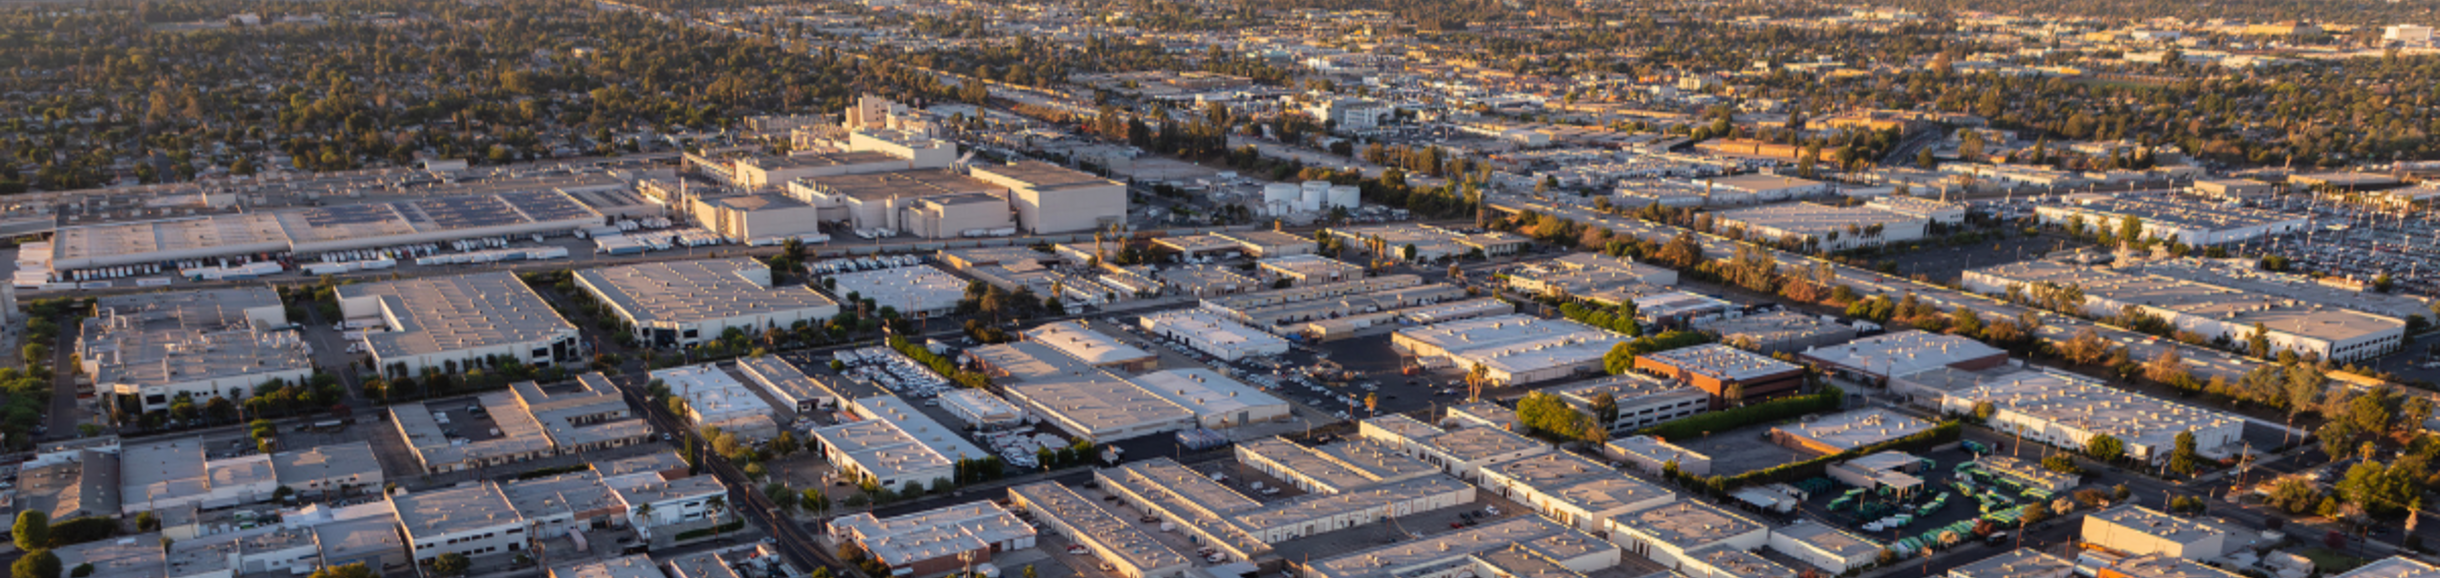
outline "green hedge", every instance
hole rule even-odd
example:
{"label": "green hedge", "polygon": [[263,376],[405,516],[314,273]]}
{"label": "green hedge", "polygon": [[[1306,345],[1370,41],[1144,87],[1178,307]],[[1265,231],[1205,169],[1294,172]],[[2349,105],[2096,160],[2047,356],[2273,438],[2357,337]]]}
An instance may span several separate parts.
{"label": "green hedge", "polygon": [[696,529],[678,533],[673,540],[680,542],[720,533],[736,531],[743,528],[745,521],[741,518],[725,524],[709,528]]}
{"label": "green hedge", "polygon": [[1724,432],[1752,425],[1776,422],[1808,414],[1838,409],[1843,401],[1844,392],[1835,386],[1825,386],[1822,391],[1814,394],[1787,398],[1735,408],[1698,414],[1645,428],[1637,433],[1670,440],[1691,439],[1710,433]]}
{"label": "green hedge", "polygon": [[55,548],[103,540],[116,536],[120,527],[115,519],[96,516],[87,516],[52,524],[50,528],[50,546]]}
{"label": "green hedge", "polygon": [[581,463],[567,466],[535,469],[518,475],[517,480],[526,480],[591,470],[592,465]]}

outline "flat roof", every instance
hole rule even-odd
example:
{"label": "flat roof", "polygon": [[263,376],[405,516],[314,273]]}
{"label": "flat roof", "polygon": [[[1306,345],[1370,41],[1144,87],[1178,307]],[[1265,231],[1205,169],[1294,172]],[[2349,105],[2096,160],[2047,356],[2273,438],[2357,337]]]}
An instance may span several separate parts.
{"label": "flat roof", "polygon": [[854,294],[873,300],[877,306],[898,309],[902,314],[953,308],[964,298],[967,281],[928,265],[917,265],[837,274],[829,278],[836,281],[831,294],[845,297]]}
{"label": "flat roof", "polygon": [[2020,548],[1950,569],[1950,575],[1956,578],[2057,578],[2066,576],[2074,571],[2074,562],[2036,549]]}
{"label": "flat roof", "polygon": [[339,299],[377,298],[396,324],[387,331],[365,333],[363,339],[378,358],[386,359],[545,341],[559,337],[574,337],[578,328],[564,319],[512,272],[501,271],[452,276],[414,278],[337,286]]}
{"label": "flat roof", "polygon": [[[2398,555],[2394,555],[2335,576],[2332,578],[2440,578],[2440,568],[2428,563]],[[1979,576],[1967,578],[1984,578]]]}
{"label": "flat roof", "polygon": [[1040,161],[1028,160],[1004,165],[975,165],[971,170],[978,174],[999,177],[1032,189],[1043,190],[1088,186],[1117,185],[1121,183],[1087,173]]}
{"label": "flat roof", "polygon": [[1251,409],[1265,407],[1277,407],[1283,415],[1287,411],[1286,402],[1258,389],[1209,369],[1195,367],[1157,371],[1130,378],[1136,385],[1152,394],[1193,412],[1197,417],[1228,416]]}
{"label": "flat roof", "polygon": [[1521,373],[1554,367],[1573,365],[1599,359],[1617,344],[1629,340],[1625,335],[1563,319],[1545,319],[1528,315],[1513,314],[1454,321],[1423,327],[1402,329],[1397,332],[1401,337],[1441,349],[1454,358],[1511,373]]}
{"label": "flat roof", "polygon": [[1676,495],[1666,489],[1634,479],[1606,465],[1569,452],[1553,452],[1504,463],[1490,468],[1493,472],[1550,498],[1591,513],[1608,512],[1656,501],[1675,501]]}
{"label": "flat roof", "polygon": [[1097,371],[1079,375],[1046,376],[1003,387],[1006,392],[1085,431],[1071,433],[1087,436],[1099,435],[1103,432],[1132,430],[1154,424],[1191,422],[1195,416],[1192,411],[1151,393],[1120,377],[1106,372]]}
{"label": "flat roof", "polygon": [[740,358],[737,362],[738,369],[755,385],[788,405],[800,404],[810,400],[844,398],[839,391],[804,371],[791,362],[776,356],[765,356]]}
{"label": "flat roof", "polygon": [[1364,268],[1358,265],[1313,254],[1299,254],[1260,259],[1256,263],[1261,267],[1305,277],[1329,275],[1352,276],[1360,277]]}
{"label": "flat roof", "polygon": [[1178,567],[1192,564],[1185,556],[1147,534],[1135,524],[1121,519],[1093,501],[1083,498],[1067,487],[1056,482],[1046,481],[1008,488],[1012,498],[1020,501],[1037,516],[1056,520],[1076,531],[1068,538],[1096,543],[1103,550],[1119,558],[1118,562],[1127,564],[1142,570]]}
{"label": "flat roof", "polygon": [[866,202],[899,198],[914,198],[1005,191],[1005,187],[946,169],[911,169],[905,170],[852,174],[828,175],[801,178],[797,182],[809,184],[813,190],[826,195],[846,197]]}
{"label": "flat roof", "polygon": [[1795,571],[1754,553],[1734,548],[1721,548],[1697,554],[1694,557],[1724,573],[1725,577],[1742,578],[1775,578],[1796,575]]}
{"label": "flat roof", "polygon": [[237,379],[251,383],[268,379],[266,374],[312,370],[313,363],[299,334],[268,325],[286,319],[281,299],[268,288],[260,286],[107,296],[97,299],[94,316],[82,319],[76,354],[98,366],[93,375],[94,383],[106,389],[114,385],[155,386],[261,376],[257,379]]}
{"label": "flat roof", "polygon": [[1802,371],[1802,367],[1765,356],[1715,343],[1650,353],[1642,356],[1663,362],[1682,370],[1723,381],[1743,381]]}
{"label": "flat roof", "polygon": [[2005,357],[2007,352],[1970,338],[1915,330],[1911,330],[1860,338],[1844,344],[1815,348],[1803,353],[1805,357],[1859,370],[1890,376],[1907,375],[1921,371],[1996,356]]}
{"label": "flat roof", "polygon": [[1110,335],[1090,328],[1084,321],[1070,320],[1045,324],[1021,333],[1027,340],[1040,343],[1095,366],[1122,364],[1154,358],[1153,353],[1126,343]]}
{"label": "flat roof", "polygon": [[549,569],[548,578],[666,578],[664,574],[648,555],[639,554],[603,560],[589,561]]}
{"label": "flat roof", "polygon": [[1842,231],[1849,226],[1865,226],[1877,224],[1924,223],[1925,218],[1869,207],[1839,207],[1803,202],[1767,205],[1726,211],[1715,214],[1720,221],[1752,227],[1773,229],[1784,232],[1806,235],[1820,235],[1835,231]]}
{"label": "flat roof", "polygon": [[1502,428],[1476,427],[1458,429],[1439,436],[1435,436],[1422,443],[1462,460],[1474,461],[1521,451],[1549,450],[1548,444]]}
{"label": "flat roof", "polygon": [[1251,231],[1225,231],[1212,233],[1213,236],[1254,248],[1268,248],[1289,247],[1316,243],[1312,238],[1273,230],[1255,230]]}
{"label": "flat roof", "polygon": [[377,479],[382,471],[369,442],[358,440],[272,454],[272,467],[280,485],[296,488],[303,487],[309,482],[350,475],[368,473],[373,474],[365,479]]}
{"label": "flat roof", "polygon": [[810,435],[833,451],[843,455],[857,468],[876,477],[892,479],[920,472],[953,466],[954,462],[934,451],[914,437],[890,422],[879,420],[863,420],[811,430]]}
{"label": "flat roof", "polygon": [[1708,461],[1710,456],[1690,450],[1651,436],[1638,435],[1610,440],[1605,446],[1614,451],[1663,463],[1684,457]]}
{"label": "flat roof", "polygon": [[1841,450],[1851,450],[1927,431],[1936,426],[1931,422],[1882,408],[1868,408],[1818,417],[1798,423],[1778,426],[1773,429]]}
{"label": "flat roof", "polygon": [[1043,379],[1069,375],[1079,375],[1099,370],[1078,359],[1061,353],[1047,345],[1030,341],[1015,341],[978,347],[967,350],[967,354],[988,367],[1008,373],[1010,377],[1019,380]]}
{"label": "flat roof", "polygon": [[2131,444],[2160,448],[2170,447],[2180,432],[2241,427],[2242,421],[2228,414],[2115,389],[2082,377],[2043,371],[2018,371],[1987,377],[1978,385],[1948,394],[1961,399],[1992,403],[2000,409],[2073,426],[2094,433],[2107,434]]}
{"label": "flat roof", "polygon": [[1709,178],[1709,182],[1717,186],[1753,192],[1772,191],[1820,186],[1823,182],[1772,174],[1757,174],[1740,175]]}
{"label": "flat roof", "polygon": [[1885,547],[1881,544],[1842,529],[1819,523],[1809,519],[1800,519],[1793,523],[1773,530],[1775,535],[1784,536],[1811,547],[1845,559],[1873,556]]}
{"label": "flat roof", "polygon": [[1681,551],[1691,551],[1737,536],[1764,530],[1765,526],[1739,514],[1694,500],[1681,500],[1660,507],[1624,514],[1613,518],[1614,522],[1657,540]]}
{"label": "flat roof", "polygon": [[725,495],[728,489],[712,475],[697,475],[666,480],[656,473],[637,473],[621,476],[603,478],[603,483],[617,493],[621,500],[632,507],[636,505],[657,503],[680,499],[703,498]]}
{"label": "flat roof", "polygon": [[1343,440],[1319,447],[1309,447],[1278,436],[1240,442],[1234,446],[1240,462],[1256,459],[1273,463],[1288,471],[1312,481],[1323,491],[1336,492],[1391,481],[1413,478],[1438,473],[1438,468],[1404,455],[1375,441],[1358,439]]}
{"label": "flat roof", "polygon": [[671,323],[692,323],[813,310],[812,317],[827,317],[836,313],[839,303],[807,286],[794,284],[773,285],[770,268],[755,259],[739,257],[722,259],[652,262],[576,271],[577,282],[638,324]]}
{"label": "flat roof", "polygon": [[1147,314],[1142,317],[1156,332],[1163,332],[1194,335],[1197,339],[1222,348],[1286,346],[1286,341],[1279,337],[1229,320],[1204,309],[1179,309]]}
{"label": "flat roof", "polygon": [[945,557],[978,550],[988,550],[997,544],[1034,536],[1036,532],[1034,528],[990,500],[980,500],[884,519],[867,512],[830,521],[832,533],[850,536],[870,554],[891,564],[903,564]]}
{"label": "flat roof", "polygon": [[1352,552],[1307,564],[1308,570],[1323,578],[1394,578],[1451,561],[1472,559],[1510,549],[1522,549],[1546,560],[1569,560],[1616,546],[1603,540],[1537,516],[1520,516],[1503,521]]}
{"label": "flat roof", "polygon": [[570,515],[622,506],[615,495],[602,481],[603,475],[597,471],[587,470],[544,477],[512,481],[502,485],[501,490],[520,516],[530,519],[566,514]]}
{"label": "flat roof", "polygon": [[409,537],[430,536],[468,531],[508,524],[522,524],[522,517],[497,484],[485,481],[470,486],[413,493],[402,493],[391,496],[400,523]]}
{"label": "flat roof", "polygon": [[1627,373],[1596,378],[1548,387],[1541,390],[1576,405],[1589,406],[1603,394],[1609,394],[1622,407],[1631,408],[1647,397],[1697,394],[1705,396],[1710,394],[1681,382],[1632,373]]}
{"label": "flat roof", "polygon": [[2147,197],[2089,197],[2080,197],[2072,204],[2064,206],[2043,206],[2038,208],[2067,211],[2107,217],[2135,216],[2144,222],[2211,231],[2221,231],[2286,223],[2301,223],[2309,220],[2306,216],[2252,208],[2206,203],[2183,202]]}
{"label": "flat roof", "polygon": [[2164,513],[2134,504],[2124,504],[2088,514],[2087,519],[2109,522],[2142,534],[2177,544],[2191,544],[2197,541],[2217,537],[2225,537],[2227,533],[2215,527],[2190,519]]}
{"label": "flat roof", "polygon": [[1830,335],[1853,334],[1856,330],[1846,325],[1826,322],[1815,316],[1787,311],[1772,312],[1717,321],[1701,326],[1702,330],[1720,335],[1724,342],[1741,336],[1762,345],[1791,340],[1798,340]]}
{"label": "flat roof", "polygon": [[2188,559],[2170,556],[2152,555],[2124,559],[2108,568],[2116,574],[2130,578],[2239,578],[2240,575],[2216,568]]}
{"label": "flat roof", "polygon": [[721,209],[749,212],[767,210],[775,210],[810,207],[805,202],[777,193],[762,193],[701,199],[703,203]]}
{"label": "flat roof", "polygon": [[686,400],[687,408],[704,422],[696,425],[701,426],[756,415],[770,416],[774,409],[750,388],[711,362],[697,365],[661,369],[648,372],[649,379],[663,382],[670,392]]}

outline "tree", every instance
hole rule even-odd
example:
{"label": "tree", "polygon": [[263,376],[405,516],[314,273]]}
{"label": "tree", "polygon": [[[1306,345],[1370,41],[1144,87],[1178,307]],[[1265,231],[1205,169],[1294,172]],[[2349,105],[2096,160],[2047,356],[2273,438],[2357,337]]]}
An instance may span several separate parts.
{"label": "tree", "polygon": [[56,555],[48,549],[36,549],[19,558],[11,567],[13,578],[60,578],[62,571],[62,563]]}
{"label": "tree", "polygon": [[2191,431],[2181,431],[2175,438],[2175,447],[2170,457],[2168,468],[2179,475],[2191,476],[2199,469],[2200,459],[2196,452],[2196,443]]}
{"label": "tree", "polygon": [[2060,353],[2073,363],[2080,365],[2094,364],[2104,360],[2110,353],[2109,341],[2099,336],[2095,328],[2087,327],[2061,346]]}
{"label": "tree", "polygon": [[802,445],[790,431],[782,431],[769,444],[772,451],[778,455],[783,456],[791,455],[800,449]]}
{"label": "tree", "polygon": [[470,560],[463,554],[452,552],[437,556],[432,563],[433,570],[438,574],[446,576],[453,576],[464,575],[470,568]]}
{"label": "tree", "polygon": [[308,577],[310,578],[379,578],[379,574],[362,563],[356,563],[339,566],[326,566],[317,570]]}
{"label": "tree", "polygon": [[2112,436],[2105,434],[2096,434],[2087,440],[2086,453],[2103,462],[2114,462],[2124,455],[2125,448],[2123,442]]}
{"label": "tree", "polygon": [[1571,439],[1577,437],[1589,423],[1589,419],[1566,402],[1554,395],[1538,391],[1529,394],[1518,402],[1517,410],[1518,418],[1529,431],[1540,436],[1559,439]]}
{"label": "tree", "polygon": [[2020,515],[2020,523],[2024,526],[2029,526],[2049,518],[2051,514],[2050,510],[2046,503],[2039,501],[2035,501],[2025,506]]}
{"label": "tree", "polygon": [[2176,385],[2184,383],[2191,378],[2190,374],[2178,352],[2180,348],[2175,346],[2163,346],[2159,354],[2144,366],[2144,374],[2147,379],[2157,383],[2168,385]]}
{"label": "tree", "polygon": [[49,519],[46,512],[34,510],[27,510],[20,513],[12,528],[12,535],[16,546],[20,549],[28,552],[49,547],[50,529]]}

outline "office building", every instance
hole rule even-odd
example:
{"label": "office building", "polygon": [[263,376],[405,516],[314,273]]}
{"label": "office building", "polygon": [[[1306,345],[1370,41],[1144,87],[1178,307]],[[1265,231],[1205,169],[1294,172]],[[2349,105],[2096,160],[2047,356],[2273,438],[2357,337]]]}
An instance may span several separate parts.
{"label": "office building", "polygon": [[188,396],[199,406],[213,396],[239,402],[252,394],[255,387],[274,379],[302,384],[315,370],[301,336],[291,330],[281,298],[266,287],[247,287],[107,296],[95,300],[93,316],[84,318],[75,343],[76,361],[84,374],[91,377],[95,392],[136,399],[146,411],[166,410],[177,397]]}
{"label": "office building", "polygon": [[1709,411],[1711,407],[1711,397],[1709,393],[1677,381],[1664,380],[1644,375],[1630,373],[1592,379],[1545,388],[1541,391],[1554,395],[1579,411],[1598,419],[1601,413],[1595,410],[1605,396],[1616,409],[1614,416],[1603,425],[1613,437],[1647,427]]}
{"label": "office building", "polygon": [[603,478],[602,483],[616,495],[623,508],[627,526],[634,528],[648,543],[663,526],[707,520],[725,510],[714,507],[713,500],[728,496],[728,488],[710,474],[670,478],[657,473],[643,472]]}
{"label": "office building", "polygon": [[1492,383],[1507,385],[1547,381],[1600,370],[1603,356],[1616,344],[1627,340],[1625,335],[1567,320],[1555,320],[1523,315],[1508,315],[1451,322],[1424,327],[1402,329],[1393,334],[1393,345],[1416,357],[1438,359],[1462,368],[1484,367]]}
{"label": "office building", "polygon": [[1798,393],[1804,383],[1804,369],[1799,366],[1720,344],[1708,344],[1651,353],[1637,357],[1633,365],[1635,370],[1685,383],[1701,389],[1714,397],[1714,409]]}
{"label": "office building", "polygon": [[749,388],[714,364],[705,364],[656,370],[648,373],[650,380],[662,383],[671,394],[684,401],[685,416],[694,428],[717,427],[723,432],[734,434],[742,439],[765,440],[777,435],[778,426],[771,406]]}
{"label": "office building", "polygon": [[730,328],[758,337],[770,329],[788,329],[799,323],[823,324],[841,310],[838,303],[805,285],[775,285],[771,269],[755,259],[739,257],[694,261],[665,261],[577,271],[573,280],[627,324],[639,343],[657,347],[692,346],[718,339]]}
{"label": "office building", "polygon": [[340,285],[335,289],[343,317],[351,324],[382,329],[366,331],[360,339],[385,377],[417,377],[430,368],[454,376],[467,368],[487,367],[502,358],[533,366],[548,366],[582,358],[578,331],[514,274],[503,271],[441,277],[429,277]]}

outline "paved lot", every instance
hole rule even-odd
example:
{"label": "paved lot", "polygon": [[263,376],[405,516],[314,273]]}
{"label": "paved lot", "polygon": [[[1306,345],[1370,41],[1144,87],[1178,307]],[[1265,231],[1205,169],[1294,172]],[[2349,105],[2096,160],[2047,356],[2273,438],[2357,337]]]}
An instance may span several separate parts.
{"label": "paved lot", "polygon": [[1783,464],[1813,458],[1813,454],[1771,443],[1765,436],[1774,423],[1747,427],[1693,439],[1670,440],[1691,451],[1711,456],[1713,460],[1712,474],[1724,476],[1763,469]]}

